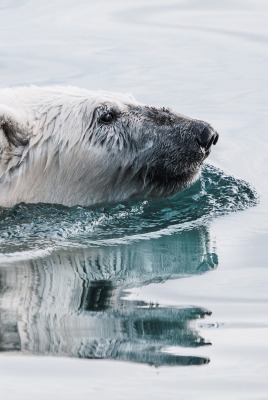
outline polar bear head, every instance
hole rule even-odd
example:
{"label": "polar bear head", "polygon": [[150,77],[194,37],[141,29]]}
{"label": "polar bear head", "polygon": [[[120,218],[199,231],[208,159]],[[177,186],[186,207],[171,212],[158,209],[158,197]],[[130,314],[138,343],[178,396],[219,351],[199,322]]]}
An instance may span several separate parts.
{"label": "polar bear head", "polygon": [[11,206],[19,202],[43,202],[64,204],[68,206],[77,205],[89,206],[95,204],[117,202],[129,199],[169,196],[186,187],[196,179],[201,165],[211,151],[211,146],[217,142],[218,134],[208,123],[190,118],[166,108],[149,106],[138,102],[130,95],[97,91],[96,92],[70,87],[25,87],[0,90],[0,206]]}

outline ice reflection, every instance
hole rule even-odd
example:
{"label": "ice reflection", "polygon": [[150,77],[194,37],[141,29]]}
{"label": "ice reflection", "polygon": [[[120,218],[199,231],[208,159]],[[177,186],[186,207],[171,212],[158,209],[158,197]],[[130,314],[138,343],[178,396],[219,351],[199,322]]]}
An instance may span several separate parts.
{"label": "ice reflection", "polygon": [[210,361],[204,357],[185,355],[185,348],[182,355],[164,352],[167,346],[193,348],[209,344],[197,333],[193,321],[211,313],[199,307],[188,307],[176,308],[127,300],[126,290],[131,287],[139,287],[145,284],[204,273],[217,267],[217,257],[210,240],[208,231],[204,226],[169,236],[114,246],[103,246],[77,250],[62,251],[43,258],[0,265],[0,310],[1,316],[0,339],[0,347],[2,351],[18,350],[22,353],[131,361],[156,365],[182,365],[203,364]]}

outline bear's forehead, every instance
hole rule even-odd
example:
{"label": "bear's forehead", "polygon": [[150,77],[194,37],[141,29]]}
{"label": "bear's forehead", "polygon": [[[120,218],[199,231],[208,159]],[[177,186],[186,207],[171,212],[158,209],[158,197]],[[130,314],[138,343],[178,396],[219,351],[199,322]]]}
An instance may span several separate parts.
{"label": "bear's forehead", "polygon": [[11,107],[20,108],[33,108],[33,109],[42,107],[65,106],[67,107],[74,104],[78,107],[86,102],[90,106],[105,104],[113,104],[120,108],[126,105],[137,105],[142,104],[136,100],[132,94],[128,93],[124,93],[103,91],[92,91],[71,86],[63,87],[59,86],[45,87],[29,86],[31,87],[23,87],[2,89],[0,95],[0,102]]}
{"label": "bear's forehead", "polygon": [[117,93],[107,92],[100,92],[98,93],[92,93],[92,94],[89,98],[89,107],[92,103],[92,105],[101,109],[110,109],[108,108],[114,109],[130,111],[132,108],[133,110],[138,107],[142,106],[142,104],[136,101],[134,97],[132,95],[128,94]]}
{"label": "bear's forehead", "polygon": [[99,99],[101,101],[111,101],[111,102],[115,101],[125,103],[131,103],[138,104],[137,100],[134,97],[131,93],[108,92],[102,91],[95,91],[97,92],[92,91],[88,93],[91,95],[89,96],[94,98],[95,97]]}
{"label": "bear's forehead", "polygon": [[48,102],[53,108],[54,98],[56,101],[56,103],[62,103],[60,104],[67,107],[69,106],[77,108],[75,109],[83,108],[83,105],[85,105],[89,111],[94,111],[94,109],[105,110],[112,109],[122,111],[130,111],[135,109],[138,107],[143,106],[143,104],[137,101],[131,93],[110,92],[106,91],[92,91],[76,88],[72,88],[66,91],[65,92],[64,88],[58,92],[55,97],[47,97]]}
{"label": "bear's forehead", "polygon": [[[108,104],[108,103],[120,105],[136,105],[140,104],[131,93],[125,93],[105,91],[101,90],[93,91],[85,89],[74,87],[55,87],[49,88],[49,87],[44,89],[46,97],[52,94],[52,98],[56,98],[61,99],[62,102],[71,100],[73,101],[77,100],[78,104],[81,101],[88,100],[90,104],[90,102],[97,104]],[[37,94],[39,88],[36,88]]]}

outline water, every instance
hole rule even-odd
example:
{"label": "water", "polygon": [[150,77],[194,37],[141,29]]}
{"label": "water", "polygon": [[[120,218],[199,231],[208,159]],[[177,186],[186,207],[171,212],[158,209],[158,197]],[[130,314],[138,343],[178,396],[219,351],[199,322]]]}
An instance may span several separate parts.
{"label": "water", "polygon": [[1,86],[28,84],[71,84],[88,88],[131,92],[142,102],[172,107],[184,114],[208,121],[220,132],[220,140],[202,170],[200,178],[192,187],[170,199],[119,204],[93,209],[44,205],[18,205],[11,209],[0,209],[0,380],[1,396],[5,399],[26,398],[87,398],[92,395],[102,398],[207,398],[266,399],[268,395],[267,294],[268,274],[267,270],[268,202],[267,177],[267,78],[268,6],[265,1],[193,1],[90,1],[57,0],[40,4],[31,0],[5,0],[0,3],[0,56]]}

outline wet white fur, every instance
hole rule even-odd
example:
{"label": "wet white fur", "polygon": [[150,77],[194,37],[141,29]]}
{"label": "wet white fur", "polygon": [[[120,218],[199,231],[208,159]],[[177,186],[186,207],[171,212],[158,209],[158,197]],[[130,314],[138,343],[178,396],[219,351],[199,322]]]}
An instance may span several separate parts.
{"label": "wet white fur", "polygon": [[[0,206],[12,206],[17,203],[22,202],[35,203],[39,202],[60,203],[70,206],[78,204],[87,206],[98,202],[123,200],[135,193],[135,187],[127,185],[114,188],[109,183],[114,172],[116,162],[108,159],[105,148],[94,146],[89,137],[89,126],[92,120],[92,115],[96,107],[101,104],[115,105],[120,110],[124,111],[129,104],[138,104],[134,98],[128,94],[97,92],[71,87],[21,87],[23,88],[0,89]],[[1,127],[5,122],[13,124],[18,131],[29,140],[27,146],[14,146],[10,145]]]}

